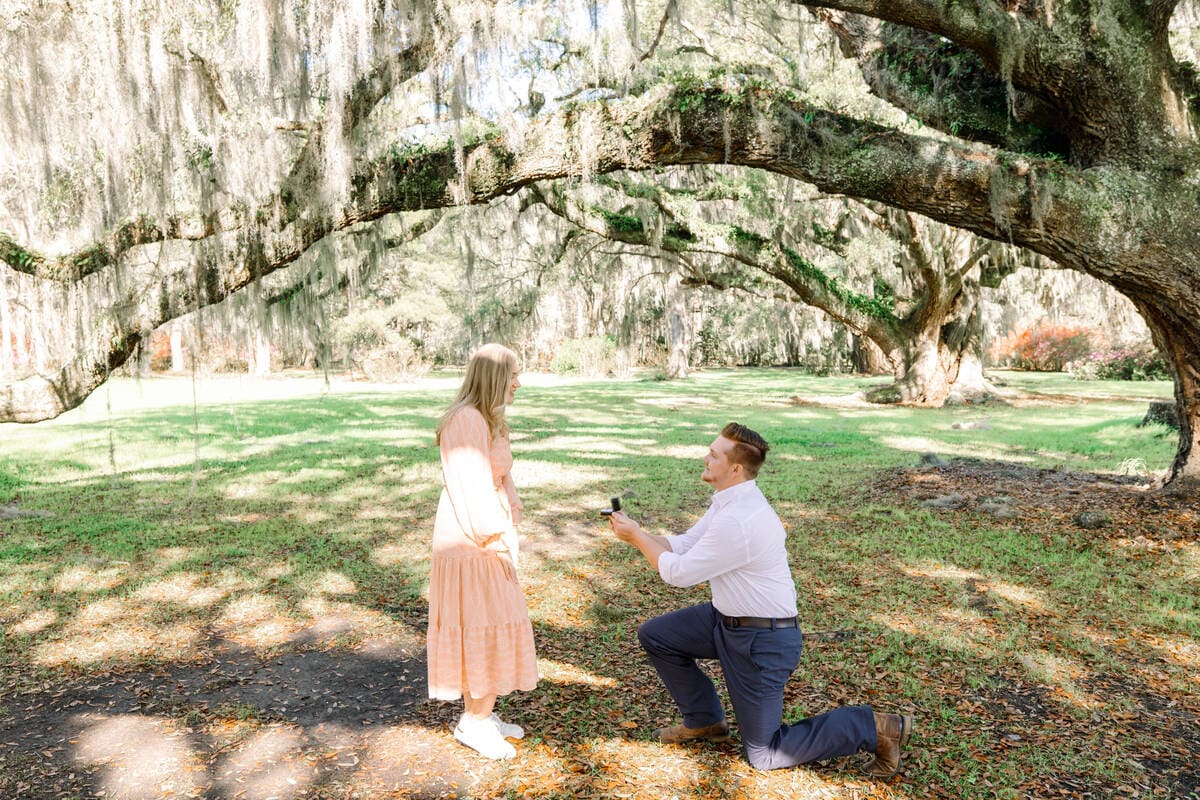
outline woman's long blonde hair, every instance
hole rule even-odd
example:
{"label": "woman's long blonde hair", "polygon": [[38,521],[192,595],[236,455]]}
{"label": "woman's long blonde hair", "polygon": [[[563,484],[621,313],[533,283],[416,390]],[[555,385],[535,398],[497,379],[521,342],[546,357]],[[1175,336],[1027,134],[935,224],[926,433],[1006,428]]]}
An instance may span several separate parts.
{"label": "woman's long blonde hair", "polygon": [[458,395],[440,419],[434,441],[439,444],[442,432],[453,415],[466,406],[474,407],[483,415],[493,439],[508,432],[504,410],[508,389],[517,368],[517,356],[513,351],[497,343],[490,343],[482,346],[471,355]]}

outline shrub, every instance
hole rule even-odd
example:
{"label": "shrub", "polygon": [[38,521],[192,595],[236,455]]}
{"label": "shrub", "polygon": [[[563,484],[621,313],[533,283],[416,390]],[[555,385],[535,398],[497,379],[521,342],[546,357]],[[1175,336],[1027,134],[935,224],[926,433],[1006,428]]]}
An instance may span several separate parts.
{"label": "shrub", "polygon": [[599,377],[611,373],[615,367],[616,348],[614,338],[607,336],[598,336],[564,340],[558,348],[551,362],[551,371],[557,374]]}
{"label": "shrub", "polygon": [[1035,371],[1062,371],[1067,364],[1083,359],[1092,351],[1095,334],[1091,329],[1056,325],[1040,325],[1032,328],[1010,333],[991,347],[989,352],[993,363],[1020,369]]}
{"label": "shrub", "polygon": [[1153,347],[1147,344],[1121,348],[1112,348],[1090,353],[1086,358],[1072,364],[1070,371],[1073,376],[1079,379],[1126,380],[1136,381],[1145,380],[1171,380],[1173,376],[1169,364]]}

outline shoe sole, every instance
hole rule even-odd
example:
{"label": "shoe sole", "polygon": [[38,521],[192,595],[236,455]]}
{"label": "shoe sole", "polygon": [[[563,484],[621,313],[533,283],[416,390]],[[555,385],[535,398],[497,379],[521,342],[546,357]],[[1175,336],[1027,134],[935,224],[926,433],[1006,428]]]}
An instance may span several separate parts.
{"label": "shoe sole", "polygon": [[703,741],[715,743],[722,743],[730,741],[733,738],[728,733],[709,736],[702,736],[680,739],[664,739],[659,731],[655,731],[655,737],[660,743],[664,744],[677,745]]}
{"label": "shoe sole", "polygon": [[485,753],[466,741],[462,737],[458,728],[455,728],[453,733],[455,740],[482,756],[491,760],[497,761],[502,760],[508,760],[515,757],[515,747],[513,753],[506,753],[502,755],[496,756]]}

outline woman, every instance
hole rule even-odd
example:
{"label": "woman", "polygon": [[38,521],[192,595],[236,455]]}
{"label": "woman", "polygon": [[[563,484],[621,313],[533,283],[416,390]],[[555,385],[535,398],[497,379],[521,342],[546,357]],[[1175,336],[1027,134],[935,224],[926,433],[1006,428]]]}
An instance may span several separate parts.
{"label": "woman", "polygon": [[436,515],[429,590],[430,607],[427,646],[429,697],[441,700],[464,700],[464,712],[455,729],[455,739],[492,759],[515,757],[515,749],[504,737],[522,738],[522,728],[502,722],[493,712],[497,696],[534,688],[538,680],[534,642],[527,607],[516,575],[517,533],[522,508],[510,472],[513,461],[504,411],[520,385],[516,354],[499,344],[485,344],[471,358],[459,393],[439,422],[436,439],[441,451],[444,485]]}

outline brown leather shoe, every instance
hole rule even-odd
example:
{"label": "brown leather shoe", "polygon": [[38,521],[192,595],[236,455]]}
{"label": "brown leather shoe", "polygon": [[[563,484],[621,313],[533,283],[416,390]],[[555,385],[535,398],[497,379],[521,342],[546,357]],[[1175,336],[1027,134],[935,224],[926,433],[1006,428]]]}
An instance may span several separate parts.
{"label": "brown leather shoe", "polygon": [[698,728],[689,728],[682,724],[656,730],[655,735],[660,742],[666,744],[678,744],[698,740],[705,740],[713,742],[724,742],[730,739],[727,721],[723,720],[714,724]]}
{"label": "brown leather shoe", "polygon": [[907,743],[911,735],[913,726],[913,717],[909,715],[873,713],[877,735],[877,746],[874,760],[863,768],[863,772],[871,777],[885,779],[895,776],[901,770],[901,750]]}

